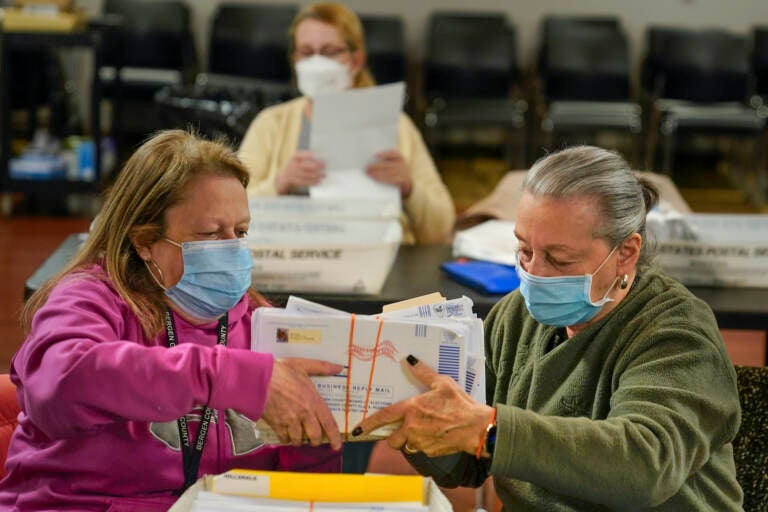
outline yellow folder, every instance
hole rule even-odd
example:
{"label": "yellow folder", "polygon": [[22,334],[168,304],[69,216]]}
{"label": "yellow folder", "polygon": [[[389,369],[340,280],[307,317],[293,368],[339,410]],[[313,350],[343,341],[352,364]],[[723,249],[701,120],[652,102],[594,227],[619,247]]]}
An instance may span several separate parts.
{"label": "yellow folder", "polygon": [[10,8],[5,10],[2,19],[2,26],[3,30],[11,32],[75,32],[84,30],[87,20],[84,11],[66,12],[61,12],[54,15],[45,15],[27,12],[20,9],[14,9]]}
{"label": "yellow folder", "polygon": [[427,486],[429,480],[419,476],[405,475],[341,474],[282,472],[235,469],[222,474],[210,477],[207,488],[215,493],[303,501],[354,502],[410,502],[424,504],[428,503]]}

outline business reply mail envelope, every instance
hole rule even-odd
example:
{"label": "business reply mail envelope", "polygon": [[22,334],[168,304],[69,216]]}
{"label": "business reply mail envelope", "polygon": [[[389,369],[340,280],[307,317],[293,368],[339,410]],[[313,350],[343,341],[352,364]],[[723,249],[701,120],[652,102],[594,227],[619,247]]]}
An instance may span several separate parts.
{"label": "business reply mail envelope", "polygon": [[[342,434],[347,434],[366,416],[380,409],[424,391],[424,387],[410,372],[405,361],[407,355],[412,354],[442,374],[450,376],[464,389],[466,383],[467,361],[466,339],[469,327],[457,322],[430,323],[414,319],[395,319],[347,314],[296,314],[277,308],[259,308],[254,313],[252,320],[252,350],[272,353],[276,358],[299,357],[326,360],[343,366],[344,370],[339,375],[311,378],[330,408]],[[360,440],[385,437],[397,427],[391,424],[353,440]],[[279,442],[263,419],[258,425],[263,439],[267,443]]]}

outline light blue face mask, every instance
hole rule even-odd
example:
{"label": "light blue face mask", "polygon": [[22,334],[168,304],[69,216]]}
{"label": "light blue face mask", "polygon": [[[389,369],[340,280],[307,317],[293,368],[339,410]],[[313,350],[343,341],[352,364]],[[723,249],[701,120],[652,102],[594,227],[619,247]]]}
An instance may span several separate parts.
{"label": "light blue face mask", "polygon": [[165,293],[177,308],[190,317],[205,321],[212,321],[222,316],[240,301],[251,285],[251,271],[253,267],[252,257],[245,239],[235,239],[185,242],[179,243],[166,238],[168,242],[181,248],[184,268],[182,277],[173,287],[165,289]]}
{"label": "light blue face mask", "polygon": [[531,316],[542,324],[559,327],[565,327],[589,321],[594,318],[606,303],[612,301],[608,294],[614,286],[612,285],[600,300],[592,303],[591,296],[592,279],[616,250],[615,247],[592,274],[573,276],[543,277],[528,274],[519,263],[516,267],[520,281],[520,290]]}

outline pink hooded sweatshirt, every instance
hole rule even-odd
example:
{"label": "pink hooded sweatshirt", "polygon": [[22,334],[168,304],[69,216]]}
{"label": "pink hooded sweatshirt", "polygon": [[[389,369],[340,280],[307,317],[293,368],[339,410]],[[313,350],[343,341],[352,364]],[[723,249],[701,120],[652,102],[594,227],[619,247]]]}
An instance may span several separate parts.
{"label": "pink hooded sweatshirt", "polygon": [[12,360],[11,377],[18,389],[20,408],[19,425],[13,435],[6,464],[9,473],[0,484],[0,509],[18,511],[62,510],[155,512],[168,510],[184,480],[177,418],[186,415],[195,442],[202,404],[214,409],[198,475],[215,474],[234,468],[327,472],[340,472],[342,455],[328,447],[275,447],[262,445],[253,421],[262,415],[273,365],[272,355],[250,351],[250,319],[253,308],[245,296],[229,313],[228,346],[217,346],[217,322],[195,327],[174,313],[178,345],[168,349],[165,331],[153,339],[146,339],[135,315],[112,287],[101,268],[95,266],[86,273],[68,276],[56,287],[34,318],[31,333]]}

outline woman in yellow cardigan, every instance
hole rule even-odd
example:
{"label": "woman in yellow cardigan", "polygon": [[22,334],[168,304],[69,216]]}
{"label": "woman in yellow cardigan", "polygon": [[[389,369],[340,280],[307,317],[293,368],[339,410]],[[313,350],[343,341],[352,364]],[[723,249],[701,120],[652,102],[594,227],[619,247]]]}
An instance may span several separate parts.
{"label": "woman in yellow cardigan", "polygon": [[[329,2],[312,4],[301,10],[291,26],[292,48],[291,61],[295,71],[298,87],[304,96],[264,110],[253,120],[239,148],[239,156],[252,174],[248,192],[252,195],[276,195],[305,193],[307,187],[318,183],[324,178],[324,164],[309,151],[309,124],[312,118],[312,97],[318,94],[374,85],[374,80],[365,67],[366,57],[362,25],[358,17],[343,5]],[[377,161],[366,168],[369,176],[377,181],[394,185],[400,189],[404,210],[401,215],[404,244],[426,244],[447,242],[450,238],[455,218],[454,206],[449,192],[441,179],[419,132],[407,115],[401,114],[398,127],[398,147],[377,154]]]}

